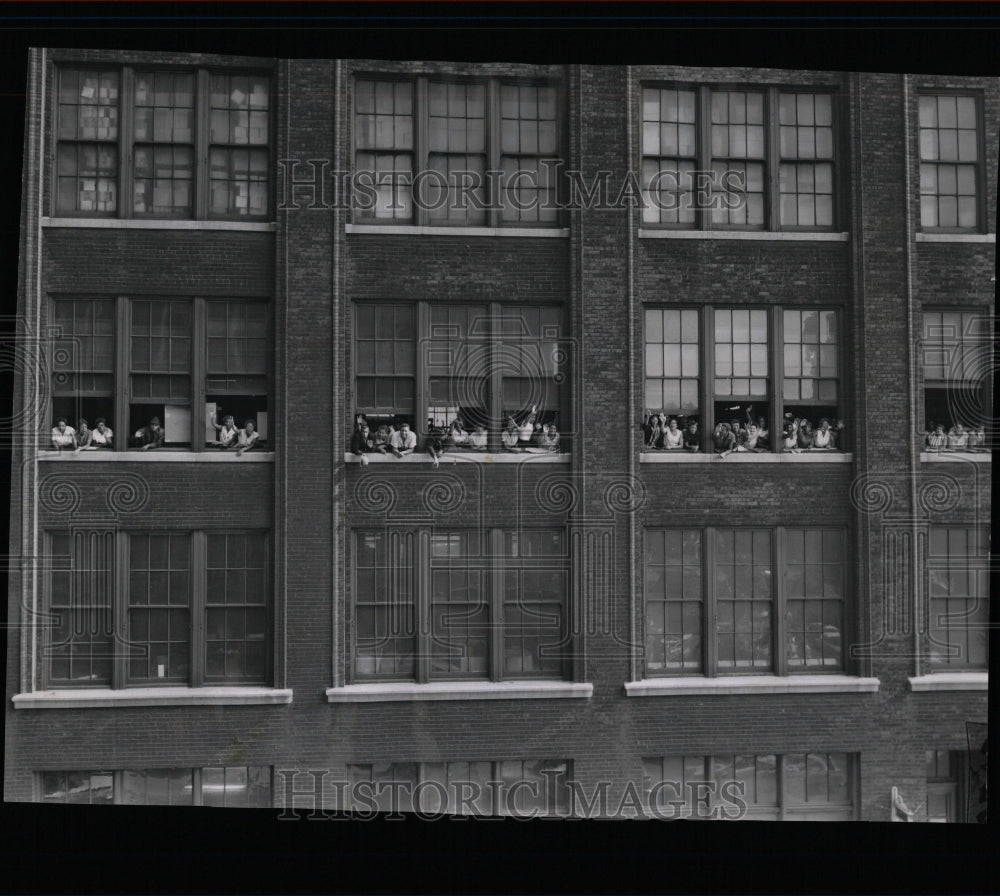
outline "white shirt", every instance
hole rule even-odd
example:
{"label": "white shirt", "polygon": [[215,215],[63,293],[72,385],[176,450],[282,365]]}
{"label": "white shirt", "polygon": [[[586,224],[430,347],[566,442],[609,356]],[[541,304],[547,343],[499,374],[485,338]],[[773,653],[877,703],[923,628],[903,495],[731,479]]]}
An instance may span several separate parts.
{"label": "white shirt", "polygon": [[106,446],[110,444],[114,433],[108,428],[106,427],[103,433],[98,429],[93,429],[91,442],[93,444]]}
{"label": "white shirt", "polygon": [[486,432],[478,433],[480,432],[473,432],[469,437],[469,442],[473,448],[484,449],[487,447],[487,441],[488,437]]}
{"label": "white shirt", "polygon": [[411,430],[404,434],[401,430],[393,432],[390,438],[390,445],[398,450],[413,450],[416,446],[416,434]]}
{"label": "white shirt", "polygon": [[64,431],[61,432],[58,426],[52,429],[52,440],[53,444],[59,447],[74,447],[74,441],[75,429],[67,425]]}

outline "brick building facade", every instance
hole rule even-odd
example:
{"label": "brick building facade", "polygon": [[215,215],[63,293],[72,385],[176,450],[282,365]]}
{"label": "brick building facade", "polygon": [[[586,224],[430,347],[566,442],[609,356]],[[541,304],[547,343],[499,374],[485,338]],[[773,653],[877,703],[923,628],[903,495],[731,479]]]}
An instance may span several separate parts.
{"label": "brick building facade", "polygon": [[[19,287],[19,340],[31,349],[14,401],[22,426],[14,448],[5,784],[7,799],[339,807],[389,806],[392,789],[461,811],[889,820],[894,791],[916,820],[972,820],[982,808],[966,724],[985,722],[991,346],[1000,86],[995,79],[748,69],[268,59],[40,49],[30,55]],[[411,423],[420,442],[408,458],[348,451],[358,416],[375,426]],[[436,466],[424,450],[429,421],[446,425],[458,415],[487,427],[486,451],[449,448]],[[115,450],[55,450],[49,438],[58,417],[108,420]],[[697,452],[646,447],[645,410],[700,420]],[[558,450],[503,451],[501,431],[534,408],[561,432]],[[763,416],[769,450],[718,455],[712,429],[729,417]],[[215,448],[204,409],[254,420],[262,439],[244,455]],[[844,421],[830,449],[781,450],[781,426],[795,417]],[[984,451],[959,440],[936,452],[924,433],[931,422],[986,429]],[[148,453],[127,443],[154,414],[165,424],[165,445]],[[473,172],[467,188],[434,198],[454,172]]]}

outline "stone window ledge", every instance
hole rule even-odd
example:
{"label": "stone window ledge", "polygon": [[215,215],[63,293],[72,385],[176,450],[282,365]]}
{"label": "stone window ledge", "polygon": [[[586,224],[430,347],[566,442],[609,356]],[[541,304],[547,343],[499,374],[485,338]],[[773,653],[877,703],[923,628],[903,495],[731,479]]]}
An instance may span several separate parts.
{"label": "stone window ledge", "polygon": [[589,699],[593,692],[593,684],[557,681],[541,681],[523,680],[498,682],[467,681],[418,683],[410,682],[384,682],[355,684],[326,690],[327,702],[332,703],[399,702],[427,701],[577,698]]}
{"label": "stone window ledge", "polygon": [[842,675],[793,675],[789,676],[725,676],[713,678],[693,677],[649,679],[624,683],[626,696],[633,697],[697,695],[710,696],[765,694],[846,693],[873,693],[878,691],[880,681],[876,678],[864,678]]}
{"label": "stone window ledge", "polygon": [[[457,463],[475,463],[482,464],[505,463],[570,463],[571,455],[567,453],[521,453],[505,452],[501,453],[479,452],[452,452],[446,451],[439,462],[442,467]],[[416,452],[399,458],[389,454],[373,453],[366,454],[370,464],[421,464],[432,465],[433,461],[426,451]],[[361,465],[361,457],[345,451],[344,463]]]}
{"label": "stone window ledge", "polygon": [[263,221],[154,219],[133,219],[70,217],[41,217],[41,227],[66,228],[118,229],[145,230],[168,230],[183,231],[200,230],[213,231],[276,232],[277,228],[275,223]]}
{"label": "stone window ledge", "polygon": [[69,709],[154,706],[222,706],[291,704],[293,696],[293,690],[262,687],[211,686],[198,688],[178,687],[154,687],[119,689],[87,688],[40,691],[13,695],[12,701],[16,709]]}
{"label": "stone window ledge", "polygon": [[844,232],[800,231],[775,231],[702,230],[666,229],[640,228],[637,235],[641,238],[670,239],[742,240],[829,242],[848,242],[849,234]]}
{"label": "stone window ledge", "polygon": [[911,691],[916,692],[941,691],[988,691],[988,672],[954,672],[952,673],[939,673],[912,677],[908,679]]}
{"label": "stone window ledge", "polygon": [[433,226],[389,224],[348,224],[344,227],[347,234],[392,235],[420,235],[478,237],[519,237],[542,238],[569,238],[569,228],[494,227],[478,226]]}
{"label": "stone window ledge", "polygon": [[70,451],[40,450],[36,455],[39,460],[49,462],[95,462],[99,463],[114,462],[172,462],[195,463],[242,463],[247,462],[274,463],[275,452],[252,450],[236,457],[235,450],[194,452],[181,450],[156,449],[148,451],[139,450],[118,452],[101,450],[76,452]]}
{"label": "stone window ledge", "polygon": [[991,451],[977,452],[934,452],[920,451],[920,463],[991,463],[992,455]]}
{"label": "stone window ledge", "polygon": [[854,461],[854,454],[821,450],[806,450],[799,453],[772,453],[734,452],[723,458],[713,452],[692,452],[681,449],[674,450],[648,451],[640,453],[640,463],[717,463],[721,464],[744,463],[765,464],[788,463],[831,463],[848,464]]}
{"label": "stone window ledge", "polygon": [[975,233],[952,233],[918,232],[916,236],[916,242],[939,243],[996,243],[996,233],[979,234]]}

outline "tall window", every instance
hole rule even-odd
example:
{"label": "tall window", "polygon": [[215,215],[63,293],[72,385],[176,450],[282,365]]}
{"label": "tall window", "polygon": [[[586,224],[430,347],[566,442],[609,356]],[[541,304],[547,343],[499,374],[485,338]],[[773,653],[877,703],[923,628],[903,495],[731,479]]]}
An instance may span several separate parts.
{"label": "tall window", "polygon": [[514,531],[501,530],[440,532],[420,529],[404,531],[365,531],[355,533],[355,677],[416,680],[469,679],[564,678],[567,671],[568,617],[568,550],[563,532],[549,529]]}
{"label": "tall window", "polygon": [[643,218],[644,222],[692,226],[696,221],[693,174],[698,162],[696,135],[696,92],[692,90],[645,88],[642,94],[642,120],[643,184],[650,192],[644,205]]}
{"label": "tall window", "polygon": [[706,87],[665,87],[643,86],[641,104],[644,219],[645,224],[701,229],[830,230],[836,226],[835,95],[828,91],[793,91],[775,88],[746,91]]}
{"label": "tall window", "polygon": [[47,593],[52,623],[45,646],[45,678],[49,687],[110,687],[266,683],[270,675],[270,576],[268,537],[260,532],[112,532],[73,530],[48,533],[48,556],[52,559]]}
{"label": "tall window", "polygon": [[989,533],[984,527],[937,527],[930,528],[927,560],[930,664],[932,671],[986,670],[988,664],[989,590]]}
{"label": "tall window", "polygon": [[779,98],[779,143],[781,160],[779,170],[779,221],[784,227],[831,227],[834,220],[834,139],[832,97],[827,94],[794,94],[782,93]]}
{"label": "tall window", "polygon": [[844,594],[845,584],[844,532],[836,528],[776,529],[649,529],[645,533],[646,671],[652,677],[668,675],[789,674],[842,671],[844,667],[842,648],[845,618]]}
{"label": "tall window", "polygon": [[557,221],[556,188],[547,162],[554,162],[559,156],[560,115],[557,86],[542,81],[465,80],[433,78],[399,79],[359,77],[355,82],[354,105],[355,175],[361,175],[362,186],[355,191],[355,220],[361,222],[409,223],[429,225],[550,226]]}
{"label": "tall window", "polygon": [[191,217],[193,208],[194,142],[194,75],[168,72],[138,72],[135,80],[134,139],[134,211],[136,215],[149,215],[163,217]]}
{"label": "tall window", "polygon": [[467,430],[481,424],[487,428],[490,449],[500,450],[500,432],[511,416],[521,425],[535,407],[536,423],[568,428],[568,390],[566,385],[569,357],[563,333],[564,312],[558,307],[498,304],[477,305],[377,303],[355,304],[355,415],[364,415],[371,426],[407,422],[422,434],[431,426],[446,427],[459,417]]}
{"label": "tall window", "polygon": [[103,215],[116,213],[118,206],[119,111],[119,72],[94,69],[60,70],[58,98],[57,149],[57,208],[60,212]]}
{"label": "tall window", "polygon": [[265,766],[200,768],[168,768],[114,771],[49,771],[38,773],[40,803],[66,803],[144,805],[188,805],[251,808],[267,808],[272,806],[272,769]]}
{"label": "tall window", "polygon": [[822,446],[845,450],[849,435],[837,426],[845,411],[842,403],[840,313],[837,309],[749,308],[678,308],[650,307],[645,309],[645,365],[644,406],[653,413],[679,417],[682,427],[686,417],[700,420],[703,448],[711,447],[715,424],[737,421],[740,426],[763,419],[768,433],[766,451],[783,450],[783,428],[805,419],[814,432],[826,419],[833,436]]}
{"label": "tall window", "polygon": [[[992,402],[992,324],[988,310],[977,311],[926,311],[923,316],[922,351],[924,390],[925,427],[929,431],[940,425],[946,434],[958,423],[966,432],[983,427],[984,439],[981,448],[988,448]],[[955,449],[976,447],[967,439],[945,443],[945,447]]]}
{"label": "tall window", "polygon": [[92,427],[98,416],[107,415],[114,400],[115,332],[114,318],[115,302],[109,299],[66,299],[53,302],[53,325],[55,329],[51,355],[52,374],[53,419],[63,416],[75,427],[80,418],[86,418]]}
{"label": "tall window", "polygon": [[[127,450],[135,433],[157,416],[163,428],[165,447],[190,446],[196,450],[217,439],[215,424],[231,414],[238,428],[253,420],[262,446],[269,438],[270,314],[268,301],[173,298],[55,298],[52,303],[53,420],[63,415],[73,427],[82,416],[93,429],[100,416],[114,433],[114,449]],[[120,380],[115,369],[126,372]]]}
{"label": "tall window", "polygon": [[849,821],[854,819],[854,771],[856,756],[841,752],[818,752],[802,754],[735,754],[704,756],[692,755],[646,758],[642,759],[644,788],[653,812],[661,818],[713,818],[723,820]]}
{"label": "tall window", "polygon": [[524,818],[570,814],[572,802],[569,784],[572,764],[566,760],[509,760],[505,761],[457,761],[414,763],[360,763],[347,765],[350,784],[347,800],[351,807],[386,812],[420,812],[427,815],[513,816]]}
{"label": "tall window", "polygon": [[955,94],[923,95],[919,97],[920,195],[920,221],[923,230],[962,231],[976,230],[981,219],[981,174],[978,100],[975,96]]}
{"label": "tall window", "polygon": [[[711,142],[713,183],[720,185],[723,201],[713,206],[712,221],[715,226],[733,226],[743,229],[762,228],[765,220],[764,192],[765,142],[764,96],[761,92],[713,91],[711,95]],[[742,186],[742,195],[733,195],[724,177],[727,173]]]}
{"label": "tall window", "polygon": [[[264,74],[231,74],[202,70],[84,69],[67,66],[59,69],[55,211],[61,215],[175,218],[268,218],[270,207],[270,171],[272,164],[270,117],[270,78]],[[132,123],[119,128],[119,119]]]}

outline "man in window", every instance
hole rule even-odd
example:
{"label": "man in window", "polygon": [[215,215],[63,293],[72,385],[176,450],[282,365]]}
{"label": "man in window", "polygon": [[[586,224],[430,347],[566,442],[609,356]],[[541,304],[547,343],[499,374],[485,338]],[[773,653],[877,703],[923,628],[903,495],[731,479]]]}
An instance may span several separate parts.
{"label": "man in window", "polygon": [[247,419],[243,428],[237,432],[237,446],[236,455],[241,456],[244,452],[252,449],[258,441],[260,434],[255,431],[255,424],[253,420]]}
{"label": "man in window", "polygon": [[416,446],[416,435],[410,430],[410,426],[408,422],[401,422],[399,430],[395,430],[390,437],[390,450],[397,457],[401,457],[412,453]]}
{"label": "man in window", "polygon": [[101,449],[111,449],[113,446],[113,433],[111,429],[107,427],[105,418],[101,417],[96,419],[96,427],[93,431],[91,439],[91,444],[94,448]]}
{"label": "man in window", "polygon": [[158,416],[153,416],[148,425],[139,429],[135,434],[134,439],[134,444],[144,450],[155,449],[163,446],[164,438],[164,432],[162,428]]}
{"label": "man in window", "polygon": [[57,419],[56,425],[52,430],[51,440],[53,448],[58,450],[75,448],[75,430],[71,427],[67,425],[67,421],[63,416]]}
{"label": "man in window", "polygon": [[350,448],[351,453],[359,457],[362,465],[367,466],[369,462],[365,452],[372,450],[374,446],[374,441],[371,436],[369,427],[366,421],[360,421],[352,436]]}

